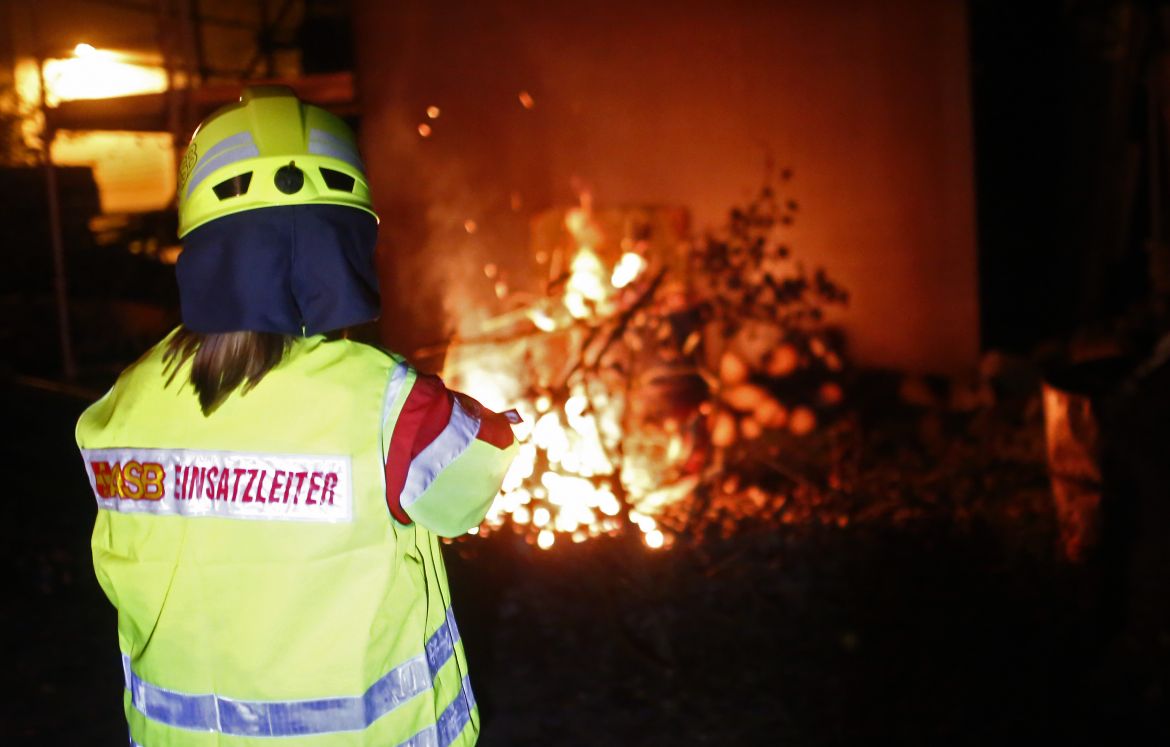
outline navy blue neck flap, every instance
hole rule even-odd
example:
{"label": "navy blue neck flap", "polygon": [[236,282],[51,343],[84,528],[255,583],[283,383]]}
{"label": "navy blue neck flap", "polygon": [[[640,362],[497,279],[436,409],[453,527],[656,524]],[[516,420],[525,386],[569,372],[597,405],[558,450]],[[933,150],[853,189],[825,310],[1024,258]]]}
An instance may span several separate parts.
{"label": "navy blue neck flap", "polygon": [[375,217],[354,208],[330,205],[295,205],[261,208],[219,218],[190,232],[185,238],[177,266],[182,322],[191,330],[203,333],[249,331],[312,335],[337,330],[376,319],[380,314],[378,283],[374,260],[377,226]]}

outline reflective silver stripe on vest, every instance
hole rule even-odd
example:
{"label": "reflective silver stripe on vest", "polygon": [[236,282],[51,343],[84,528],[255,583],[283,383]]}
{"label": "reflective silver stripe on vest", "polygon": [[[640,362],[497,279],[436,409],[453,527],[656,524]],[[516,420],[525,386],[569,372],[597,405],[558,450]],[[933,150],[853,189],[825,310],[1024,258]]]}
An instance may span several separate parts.
{"label": "reflective silver stripe on vest", "polygon": [[461,691],[439,716],[436,725],[427,727],[402,744],[398,747],[447,747],[455,741],[470,721],[472,710],[476,707],[470,684],[469,678],[463,677]]}
{"label": "reflective silver stripe on vest", "polygon": [[481,424],[480,419],[463,408],[458,398],[454,398],[450,417],[448,423],[435,439],[418,453],[410,463],[405,482],[400,495],[400,502],[403,508],[408,508],[418,500],[442,471],[463,454],[475,439]]}
{"label": "reflective silver stripe on vest", "polygon": [[[132,669],[129,656],[122,654],[125,685],[130,692],[132,705],[148,718],[178,728],[240,736],[275,737],[322,734],[366,729],[378,719],[414,697],[431,689],[437,672],[452,658],[459,635],[452,612],[448,607],[445,621],[426,642],[425,652],[394,668],[371,686],[363,695],[295,701],[247,701],[210,694],[192,694],[173,691],[142,680]],[[449,733],[459,719],[464,726],[475,703],[466,679],[460,694],[444,711],[434,729],[438,735]],[[458,714],[460,706],[468,713]],[[452,739],[463,729],[461,724]]]}
{"label": "reflective silver stripe on vest", "polygon": [[244,159],[258,156],[259,152],[251,133],[245,131],[229,137],[218,143],[202,155],[188,181],[185,195],[190,196],[194,188],[213,172],[219,168]]}
{"label": "reflective silver stripe on vest", "polygon": [[360,172],[364,172],[364,167],[357,150],[353,145],[327,131],[316,129],[310,129],[308,148],[310,154],[329,156],[346,163]]}
{"label": "reflective silver stripe on vest", "polygon": [[383,436],[382,453],[384,458],[387,451],[386,432],[387,423],[392,409],[399,398],[404,383],[408,372],[408,365],[401,361],[393,370],[387,382],[387,386],[384,394],[381,427],[381,432]]}

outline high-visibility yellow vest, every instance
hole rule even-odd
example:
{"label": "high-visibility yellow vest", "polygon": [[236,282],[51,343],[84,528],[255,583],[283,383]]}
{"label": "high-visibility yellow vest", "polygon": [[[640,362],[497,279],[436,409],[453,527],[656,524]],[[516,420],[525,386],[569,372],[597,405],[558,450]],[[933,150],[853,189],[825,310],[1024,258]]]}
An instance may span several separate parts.
{"label": "high-visibility yellow vest", "polygon": [[[400,414],[421,377],[400,359],[361,344],[315,337],[297,340],[284,359],[253,390],[232,393],[209,417],[202,414],[185,363],[168,385],[161,343],[128,369],[106,395],[82,414],[76,434],[99,508],[91,543],[99,583],[116,607],[126,689],[123,700],[133,743],[142,747],[263,745],[269,747],[428,745],[471,745],[480,725],[435,533],[421,525],[395,522],[388,507],[386,458]],[[482,518],[511,459],[515,443],[493,445],[474,439],[478,416],[473,405],[456,403],[435,447],[412,455],[399,509],[446,534],[464,531]]]}

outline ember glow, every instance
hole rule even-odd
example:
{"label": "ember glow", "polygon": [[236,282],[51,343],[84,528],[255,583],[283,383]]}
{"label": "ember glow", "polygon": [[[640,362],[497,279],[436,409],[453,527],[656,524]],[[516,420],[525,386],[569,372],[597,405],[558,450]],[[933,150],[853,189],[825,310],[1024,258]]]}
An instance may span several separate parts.
{"label": "ember glow", "polygon": [[[514,428],[521,443],[517,458],[505,479],[500,496],[485,520],[490,527],[498,528],[507,520],[539,530],[537,537],[539,547],[550,547],[558,534],[581,540],[607,533],[616,533],[622,526],[622,507],[613,487],[618,477],[614,454],[621,436],[621,408],[596,390],[591,398],[584,387],[573,387],[574,393],[557,408],[546,395],[533,401],[519,400],[508,403],[520,412],[525,422]],[[489,400],[499,392],[473,391],[473,395]]]}

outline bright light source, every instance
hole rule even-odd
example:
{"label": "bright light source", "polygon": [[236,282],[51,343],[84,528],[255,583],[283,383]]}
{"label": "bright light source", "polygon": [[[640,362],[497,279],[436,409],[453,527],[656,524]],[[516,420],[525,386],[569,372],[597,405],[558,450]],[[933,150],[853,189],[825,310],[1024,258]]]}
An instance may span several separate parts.
{"label": "bright light source", "polygon": [[551,332],[555,330],[557,326],[556,320],[541,309],[537,308],[532,310],[529,315],[531,320],[537,328],[545,332]]}
{"label": "bright light source", "polygon": [[611,284],[616,288],[623,288],[637,278],[646,266],[646,260],[640,255],[633,252],[625,252],[611,275]]}
{"label": "bright light source", "polygon": [[417,129],[418,133],[421,137],[425,138],[429,137],[432,133],[432,129],[430,125],[426,123],[420,123]]}
{"label": "bright light source", "polygon": [[530,110],[534,108],[535,103],[531,94],[525,90],[519,91],[518,97],[519,101],[524,108]]}
{"label": "bright light source", "polygon": [[64,59],[49,59],[44,62],[44,75],[46,87],[46,103],[54,107],[62,101],[88,99],[100,99],[132,95],[163,92],[167,90],[167,73],[162,67],[137,65],[120,60],[116,54],[108,50],[99,50],[88,44],[82,43],[74,48],[75,57]]}
{"label": "bright light source", "polygon": [[441,111],[439,107],[432,105],[427,108],[426,111],[427,117],[431,119],[437,119],[440,115]]}

